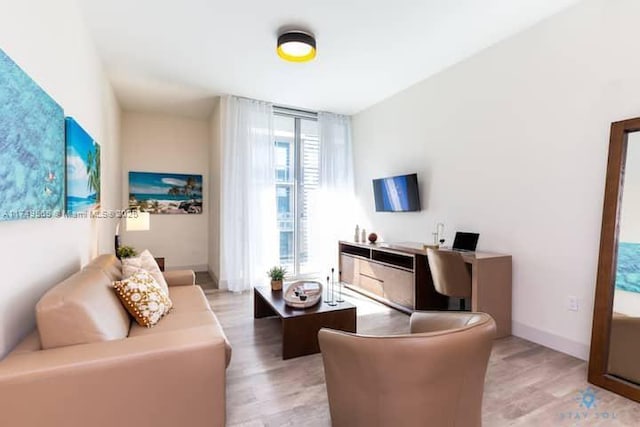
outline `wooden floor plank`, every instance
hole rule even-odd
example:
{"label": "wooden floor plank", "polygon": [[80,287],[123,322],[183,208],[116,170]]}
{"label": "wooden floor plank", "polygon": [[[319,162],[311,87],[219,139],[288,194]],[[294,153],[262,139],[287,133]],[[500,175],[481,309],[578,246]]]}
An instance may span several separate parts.
{"label": "wooden floor plank", "polygon": [[[233,347],[232,361],[227,371],[227,421],[229,426],[237,427],[282,426],[302,426],[319,427],[330,426],[330,421],[321,355],[317,354],[283,361],[281,357],[281,338],[280,323],[277,318],[253,319],[253,303],[251,293],[230,293],[203,286],[213,309],[220,321]],[[483,426],[488,427],[519,426],[640,426],[640,404],[631,401],[593,386],[597,390],[598,406],[589,410],[580,407],[579,393],[591,385],[586,382],[586,363],[580,360],[516,337],[509,337],[495,341],[488,369],[483,406]],[[348,293],[347,299],[358,307],[358,333],[381,335],[408,333],[409,319],[406,315],[354,293]],[[576,415],[582,417],[585,412],[588,418],[575,419]]]}

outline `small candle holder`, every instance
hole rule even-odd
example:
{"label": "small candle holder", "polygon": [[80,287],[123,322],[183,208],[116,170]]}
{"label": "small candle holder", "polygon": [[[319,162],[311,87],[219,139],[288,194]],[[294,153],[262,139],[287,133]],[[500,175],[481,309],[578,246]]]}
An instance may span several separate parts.
{"label": "small candle holder", "polygon": [[325,303],[329,303],[331,299],[330,294],[330,278],[331,277],[327,276],[326,281],[327,285],[326,288],[325,297],[323,301]]}
{"label": "small candle holder", "polygon": [[339,271],[338,290],[338,297],[337,302],[340,303],[345,302],[344,298],[343,297],[343,283],[341,277],[341,271]]}
{"label": "small candle holder", "polygon": [[[330,290],[331,297],[330,298],[328,302],[328,305],[332,306],[336,306],[337,304],[335,300],[335,296],[333,283],[331,283]],[[329,286],[330,279],[328,275],[327,277],[327,282]]]}

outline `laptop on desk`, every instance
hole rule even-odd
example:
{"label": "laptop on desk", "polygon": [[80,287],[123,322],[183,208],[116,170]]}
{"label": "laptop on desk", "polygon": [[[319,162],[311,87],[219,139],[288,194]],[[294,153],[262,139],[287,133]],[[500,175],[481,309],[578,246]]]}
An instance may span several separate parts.
{"label": "laptop on desk", "polygon": [[452,247],[452,250],[456,251],[465,252],[475,252],[477,245],[479,237],[479,233],[461,232],[456,232],[456,233]]}

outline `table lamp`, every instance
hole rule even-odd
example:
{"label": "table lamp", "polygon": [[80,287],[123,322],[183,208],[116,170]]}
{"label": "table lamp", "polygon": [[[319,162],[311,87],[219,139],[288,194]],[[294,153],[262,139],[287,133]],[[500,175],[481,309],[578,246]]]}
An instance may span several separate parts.
{"label": "table lamp", "polygon": [[[125,226],[127,231],[146,231],[150,230],[150,215],[148,212],[144,212],[137,210],[132,211],[128,211],[125,216]],[[116,227],[114,242],[116,257],[120,246],[120,238],[119,234],[120,224],[120,220]]]}

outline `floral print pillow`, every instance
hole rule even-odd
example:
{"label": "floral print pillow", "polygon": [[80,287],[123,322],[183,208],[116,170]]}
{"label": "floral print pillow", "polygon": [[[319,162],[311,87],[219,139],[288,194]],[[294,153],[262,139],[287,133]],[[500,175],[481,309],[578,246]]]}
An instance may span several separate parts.
{"label": "floral print pillow", "polygon": [[113,286],[122,303],[127,310],[141,326],[150,327],[154,326],[163,316],[169,312],[172,307],[172,302],[167,294],[149,272],[142,270],[123,280],[114,282]]}

